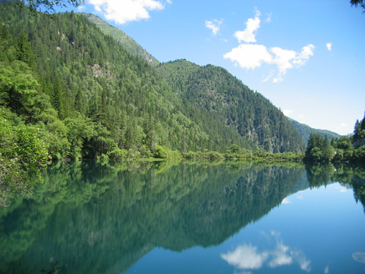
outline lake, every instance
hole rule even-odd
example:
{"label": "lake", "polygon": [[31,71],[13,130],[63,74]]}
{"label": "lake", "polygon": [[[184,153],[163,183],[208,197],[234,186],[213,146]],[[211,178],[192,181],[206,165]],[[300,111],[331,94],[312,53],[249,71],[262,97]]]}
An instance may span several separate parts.
{"label": "lake", "polygon": [[365,191],[365,172],[361,167],[331,166],[282,166],[258,164],[218,163],[132,162],[110,166],[101,166],[92,161],[58,163],[50,167],[44,174],[44,182],[35,187],[32,195],[26,198],[19,197],[11,202],[8,207],[0,207],[0,273],[38,273],[42,270],[48,273],[180,273],[223,273],[234,274],[281,273],[365,273],[365,217],[364,213]]}

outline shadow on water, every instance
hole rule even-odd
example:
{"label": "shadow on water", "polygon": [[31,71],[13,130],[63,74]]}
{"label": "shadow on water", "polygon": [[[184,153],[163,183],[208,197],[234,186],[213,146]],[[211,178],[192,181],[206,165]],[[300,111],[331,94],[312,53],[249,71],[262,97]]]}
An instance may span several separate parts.
{"label": "shadow on water", "polygon": [[[52,269],[55,265],[54,273],[121,273],[130,267],[147,253],[157,247],[178,251],[197,246],[207,247],[220,244],[251,222],[257,221],[281,203],[286,196],[309,187],[305,168],[258,165],[160,162],[136,162],[104,167],[92,161],[67,163],[59,163],[49,168],[44,176],[44,183],[37,186],[31,198],[14,201],[9,207],[0,209],[0,273],[39,273],[39,269]],[[308,178],[312,186],[329,183],[336,173],[329,173],[332,167],[326,167],[326,175],[321,175],[320,167],[307,167]],[[362,193],[357,200],[364,201]],[[340,175],[347,178],[344,170]]]}

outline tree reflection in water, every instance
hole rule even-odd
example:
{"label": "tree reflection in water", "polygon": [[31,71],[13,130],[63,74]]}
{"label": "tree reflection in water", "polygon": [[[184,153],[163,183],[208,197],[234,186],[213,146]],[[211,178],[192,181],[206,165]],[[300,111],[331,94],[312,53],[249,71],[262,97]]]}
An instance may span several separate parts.
{"label": "tree reflection in water", "polygon": [[[137,162],[107,167],[103,167],[92,161],[53,165],[45,174],[44,183],[38,186],[31,199],[19,199],[7,208],[2,208],[0,212],[0,249],[1,273],[36,273],[53,261],[60,261],[57,273],[121,273],[130,267],[143,256],[156,247],[179,251],[199,245],[205,247],[221,244],[229,237],[250,223],[259,219],[282,202],[287,195],[309,187],[304,168],[295,167],[219,164],[198,164],[166,162],[152,163]],[[288,252],[284,253],[286,259],[305,265],[305,257]],[[273,264],[277,261],[280,249],[275,248],[267,254],[266,261]],[[236,250],[237,254],[244,251],[255,251],[255,247],[246,245]],[[307,168],[311,183],[320,181],[314,172]],[[282,247],[286,247],[279,237],[275,236]],[[358,199],[362,201],[364,195],[360,195]],[[263,255],[266,251],[261,252],[256,254]],[[226,254],[227,262],[230,254]]]}

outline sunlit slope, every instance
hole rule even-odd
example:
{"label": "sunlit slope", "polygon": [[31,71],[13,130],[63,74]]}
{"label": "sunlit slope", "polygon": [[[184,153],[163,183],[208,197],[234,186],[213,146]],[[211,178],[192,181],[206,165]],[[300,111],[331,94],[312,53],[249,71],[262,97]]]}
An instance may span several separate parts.
{"label": "sunlit slope", "polygon": [[193,104],[198,108],[209,114],[217,120],[235,130],[244,138],[252,141],[269,152],[280,152],[291,151],[296,152],[303,151],[304,144],[297,131],[294,127],[278,108],[274,106],[271,102],[259,93],[251,90],[225,69],[211,65],[203,66],[199,66],[185,60],[179,60],[162,64],[157,67],[160,74],[165,77],[174,92],[179,95],[182,99],[188,101]]}

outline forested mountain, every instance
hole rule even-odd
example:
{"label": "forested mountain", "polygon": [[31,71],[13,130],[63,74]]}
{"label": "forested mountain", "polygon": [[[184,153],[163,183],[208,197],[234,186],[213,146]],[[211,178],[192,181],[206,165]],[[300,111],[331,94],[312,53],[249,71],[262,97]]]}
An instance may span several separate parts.
{"label": "forested mountain", "polygon": [[146,60],[150,64],[153,66],[157,66],[160,62],[156,59],[144,49],[134,40],[129,36],[118,28],[112,26],[107,23],[97,16],[91,14],[87,14],[83,13],[83,15],[87,17],[91,22],[95,23],[104,34],[112,36],[115,39],[130,53],[134,55],[139,56]]}
{"label": "forested mountain", "polygon": [[160,74],[165,77],[172,89],[182,100],[187,101],[193,104],[198,108],[209,114],[222,123],[234,129],[244,138],[252,141],[266,150],[270,152],[277,152],[292,151],[297,152],[303,150],[304,144],[295,128],[293,126],[280,110],[259,93],[252,91],[240,81],[223,68],[211,65],[203,66],[199,66],[185,60],[177,60],[177,61],[160,64],[157,68]]}
{"label": "forested mountain", "polygon": [[111,36],[106,34],[83,14],[67,13],[48,15],[40,13],[32,14],[26,9],[20,10],[14,1],[2,1],[0,8],[0,117],[10,134],[4,132],[10,153],[15,148],[11,147],[22,126],[38,132],[35,138],[46,148],[53,159],[74,158],[93,158],[100,157],[117,159],[147,157],[179,157],[177,150],[181,152],[213,150],[223,152],[232,144],[255,152],[260,147],[270,152],[302,151],[304,146],[298,134],[284,115],[261,95],[250,90],[222,68],[211,66],[201,67],[183,60],[160,65],[156,69],[138,54],[134,53]]}
{"label": "forested mountain", "polygon": [[11,2],[0,5],[0,44],[1,96],[1,105],[7,112],[3,116],[13,126],[23,124],[36,126],[44,132],[45,140],[49,145],[52,158],[78,158],[82,157],[93,158],[104,154],[111,158],[122,157],[132,158],[153,156],[160,157],[163,148],[183,151],[215,150],[223,152],[230,143],[255,150],[255,144],[242,138],[237,132],[221,124],[208,114],[196,108],[189,102],[185,102],[173,93],[169,85],[145,60],[131,54],[113,38],[102,33],[100,29],[83,15],[71,13],[64,13],[47,16],[43,14],[31,15],[27,9],[20,10]]}
{"label": "forested mountain", "polygon": [[298,131],[302,139],[305,143],[306,144],[308,143],[311,133],[315,134],[319,134],[323,136],[324,137],[327,135],[329,139],[330,140],[341,137],[340,135],[334,132],[326,130],[316,129],[312,128],[309,126],[305,124],[300,123],[288,117],[289,120]]}

